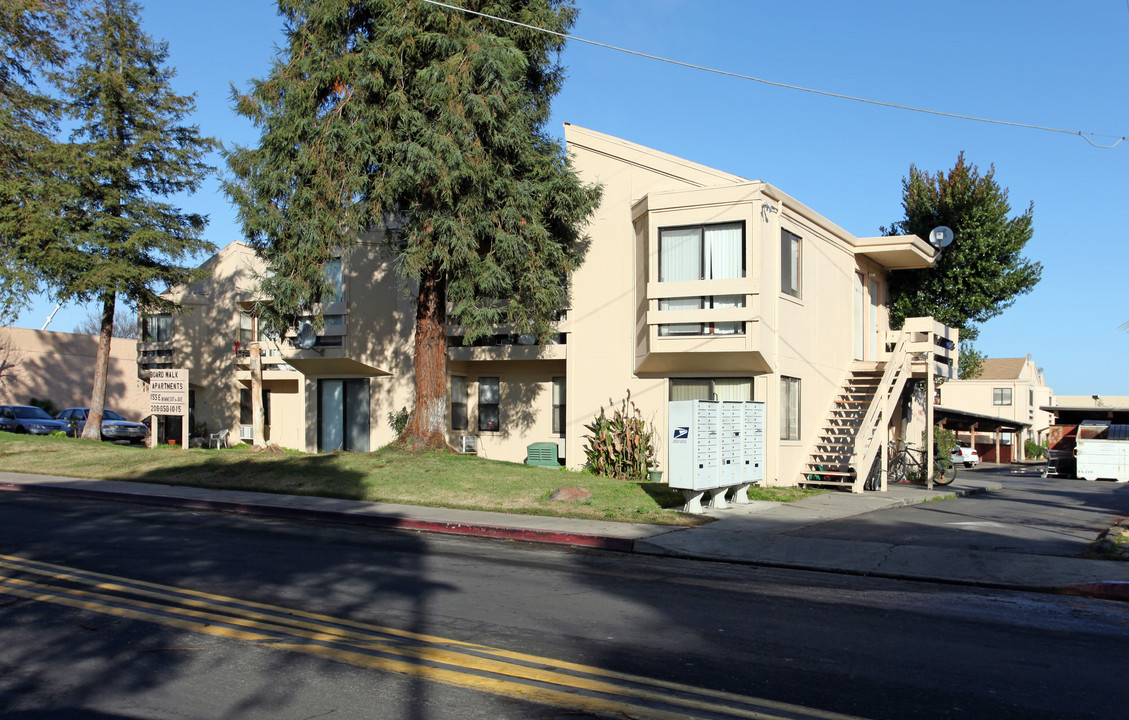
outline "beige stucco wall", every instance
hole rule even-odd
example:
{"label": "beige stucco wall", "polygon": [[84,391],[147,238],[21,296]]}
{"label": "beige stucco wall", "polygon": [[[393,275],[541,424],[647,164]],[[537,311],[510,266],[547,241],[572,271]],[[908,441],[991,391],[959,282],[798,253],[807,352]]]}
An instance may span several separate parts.
{"label": "beige stucco wall", "polygon": [[[410,410],[414,402],[413,366],[414,310],[411,289],[395,271],[395,266],[382,249],[380,234],[376,233],[361,240],[346,253],[343,265],[347,327],[343,347],[301,351],[288,350],[286,354],[296,366],[301,358],[306,401],[304,413],[304,451],[317,452],[317,382],[326,379],[369,378],[369,443],[371,451],[394,440],[394,433],[387,420],[387,415],[405,407]],[[349,363],[338,362],[345,359],[353,361]]]}
{"label": "beige stucco wall", "polygon": [[[853,360],[853,297],[857,271],[875,273],[883,294],[885,269],[853,253],[853,236],[774,187],[725,173],[574,126],[567,126],[566,137],[575,168],[584,180],[604,185],[604,199],[589,228],[592,244],[583,266],[574,277],[572,307],[568,314],[568,455],[570,466],[583,459],[583,427],[609,399],[616,403],[628,393],[664,439],[659,451],[659,467],[667,467],[667,405],[670,377],[754,377],[754,399],[766,401],[768,438],[766,477],[770,483],[795,484],[811,445]],[[659,307],[646,289],[650,280],[657,293],[658,233],[662,227],[740,221],[745,223],[746,277],[738,281],[700,283],[704,295],[738,291],[746,295],[746,335],[662,339],[646,322],[646,315]],[[780,292],[780,234],[782,226],[803,238],[802,297],[798,299]],[[779,375],[801,378],[801,440],[779,441]],[[653,351],[637,373],[642,354],[663,344],[676,350],[659,359]],[[878,322],[883,333],[889,325],[883,308]]]}
{"label": "beige stucco wall", "polygon": [[[406,287],[380,253],[379,238],[363,238],[344,254],[343,273],[345,288],[344,308],[334,309],[349,315],[343,347],[298,350],[286,339],[262,342],[264,390],[270,391],[270,413],[266,440],[286,447],[311,452],[317,451],[317,382],[324,379],[370,378],[370,447],[374,449],[393,440],[386,414],[411,404],[411,326],[414,316]],[[240,316],[258,297],[258,280],[266,266],[248,245],[236,241],[222,249],[205,264],[211,274],[191,288],[182,288],[168,296],[184,307],[173,316],[173,338],[168,343],[142,343],[142,350],[166,354],[172,366],[187,368],[195,399],[195,421],[211,433],[227,427],[237,439],[240,428],[240,390],[250,388],[249,360],[236,354],[235,343],[240,339]]]}
{"label": "beige stucco wall", "polygon": [[[525,458],[527,445],[536,442],[554,442],[560,446],[559,454],[565,458],[568,450],[560,435],[552,433],[552,382],[554,377],[566,377],[565,363],[561,360],[512,360],[508,361],[454,362],[449,364],[449,373],[467,378],[468,429],[464,433],[478,436],[479,457],[520,462]],[[478,379],[484,377],[498,377],[500,382],[499,431],[479,430],[477,401],[478,395]],[[568,456],[569,464],[582,464],[583,452],[580,461],[573,463],[574,458]],[[461,435],[465,431],[452,431],[452,436]]]}
{"label": "beige stucco wall", "polygon": [[[632,399],[665,437],[665,405],[668,390],[665,378],[635,376],[636,320],[638,311],[636,287],[645,277],[644,257],[637,252],[636,231],[631,212],[633,204],[647,193],[694,188],[706,185],[736,185],[744,179],[575,127],[566,125],[566,139],[573,164],[583,181],[603,185],[603,199],[588,228],[591,244],[583,264],[572,279],[572,303],[567,315],[567,373],[566,456],[571,467],[579,467],[584,462],[584,425],[591,422],[601,407],[617,404],[629,393]],[[659,467],[667,467],[662,456]]]}
{"label": "beige stucco wall", "polygon": [[[0,329],[0,397],[5,404],[26,404],[33,398],[50,400],[59,411],[69,407],[89,406],[93,385],[93,371],[98,342],[97,336],[7,327]],[[105,406],[130,419],[139,419],[148,414],[147,388],[137,377],[136,340],[113,338],[111,346]]]}
{"label": "beige stucco wall", "polygon": [[[203,265],[211,273],[190,287],[178,289],[167,296],[181,305],[181,310],[172,314],[172,337],[166,342],[141,342],[138,347],[141,352],[142,376],[147,363],[146,353],[158,354],[164,362],[156,366],[187,369],[195,399],[193,420],[199,430],[209,433],[230,429],[232,442],[239,437],[240,419],[240,389],[249,387],[249,375],[246,364],[236,353],[236,344],[240,338],[240,307],[257,297],[258,275],[264,267],[251,248],[237,241],[224,247]],[[263,386],[272,389],[272,412],[289,409],[293,401],[286,397],[297,395],[298,373],[275,370],[278,358],[269,358],[264,366],[265,376],[273,379]],[[301,448],[280,438],[274,440],[283,446]],[[277,352],[277,348],[265,347],[266,352]]]}

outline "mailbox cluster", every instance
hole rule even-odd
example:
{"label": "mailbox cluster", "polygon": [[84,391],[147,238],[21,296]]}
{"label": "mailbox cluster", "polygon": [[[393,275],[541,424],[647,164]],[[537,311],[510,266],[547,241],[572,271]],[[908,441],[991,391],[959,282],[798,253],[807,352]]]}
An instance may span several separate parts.
{"label": "mailbox cluster", "polygon": [[735,499],[740,502],[747,487],[764,480],[765,408],[762,402],[688,400],[669,402],[669,483],[671,487],[682,490],[687,499],[687,511],[700,511],[700,498],[704,492],[711,492],[711,507],[725,507],[724,494],[730,488],[736,488],[739,496]]}

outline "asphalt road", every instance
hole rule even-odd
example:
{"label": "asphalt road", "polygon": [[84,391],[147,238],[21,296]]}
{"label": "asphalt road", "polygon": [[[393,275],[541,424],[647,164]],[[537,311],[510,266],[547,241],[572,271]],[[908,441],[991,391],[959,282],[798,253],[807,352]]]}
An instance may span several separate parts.
{"label": "asphalt road", "polygon": [[645,557],[568,552],[557,549],[123,505],[0,493],[0,715],[6,718],[440,718],[729,717],[832,718],[834,713],[866,718],[1109,718],[1123,712],[1122,653],[1129,638],[1129,606],[1119,603]]}
{"label": "asphalt road", "polygon": [[1042,478],[1036,467],[996,466],[975,470],[959,469],[961,474],[974,474],[1003,483],[1003,489],[949,500],[866,514],[808,527],[790,534],[829,539],[847,539],[934,547],[1072,557],[1078,557],[1101,531],[1129,514],[1129,484],[1050,477]]}

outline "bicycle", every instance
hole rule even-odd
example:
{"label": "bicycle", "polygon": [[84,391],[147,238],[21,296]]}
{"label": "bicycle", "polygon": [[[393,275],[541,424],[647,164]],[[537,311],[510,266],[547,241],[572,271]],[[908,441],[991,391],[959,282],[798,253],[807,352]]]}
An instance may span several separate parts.
{"label": "bicycle", "polygon": [[[925,479],[924,465],[926,452],[924,448],[918,448],[905,444],[892,442],[888,473],[888,483],[920,482]],[[957,471],[952,459],[938,455],[934,457],[932,481],[934,485],[946,486],[952,483],[956,477]]]}

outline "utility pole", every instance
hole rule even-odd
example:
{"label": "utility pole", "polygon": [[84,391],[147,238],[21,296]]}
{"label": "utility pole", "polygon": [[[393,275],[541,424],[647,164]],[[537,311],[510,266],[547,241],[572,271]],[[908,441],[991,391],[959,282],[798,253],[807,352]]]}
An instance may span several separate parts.
{"label": "utility pole", "polygon": [[253,444],[260,447],[266,447],[264,420],[264,410],[262,396],[262,366],[259,339],[254,339],[248,344],[251,379],[251,396],[252,408]]}

